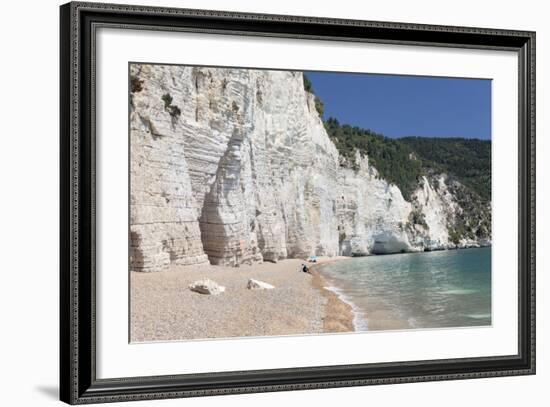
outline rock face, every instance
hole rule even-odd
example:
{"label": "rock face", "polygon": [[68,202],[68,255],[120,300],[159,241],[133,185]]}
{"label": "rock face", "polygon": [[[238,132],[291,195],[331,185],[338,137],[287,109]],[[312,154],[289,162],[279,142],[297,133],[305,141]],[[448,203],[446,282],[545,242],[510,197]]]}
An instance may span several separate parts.
{"label": "rock face", "polygon": [[130,242],[132,271],[156,271],[165,269],[171,264],[197,264],[206,263],[235,266],[246,263],[310,256],[360,255],[441,249],[463,245],[490,244],[490,233],[461,239],[453,227],[463,210],[447,184],[445,175],[423,179],[411,202],[405,201],[398,187],[388,184],[368,162],[368,156],[356,155],[357,170],[340,167],[339,153],[327,134],[315,107],[314,96],[304,90],[302,74],[298,72],[147,65],[132,64],[131,69],[130,137],[131,141],[131,199]]}
{"label": "rock face", "polygon": [[217,295],[225,291],[225,287],[221,286],[215,282],[209,279],[197,281],[188,286],[190,290],[201,294],[213,295]]}

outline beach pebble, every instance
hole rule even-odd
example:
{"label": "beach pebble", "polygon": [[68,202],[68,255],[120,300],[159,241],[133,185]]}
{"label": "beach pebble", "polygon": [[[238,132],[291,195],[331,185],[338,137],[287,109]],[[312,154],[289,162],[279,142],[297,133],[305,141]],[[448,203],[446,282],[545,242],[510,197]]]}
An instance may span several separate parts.
{"label": "beach pebble", "polygon": [[249,279],[247,284],[247,288],[250,289],[271,289],[275,288],[274,286],[265,282],[253,279]]}
{"label": "beach pebble", "polygon": [[188,286],[190,290],[198,293],[212,295],[217,295],[225,291],[225,287],[220,285],[217,283],[209,279],[202,280],[196,281]]}

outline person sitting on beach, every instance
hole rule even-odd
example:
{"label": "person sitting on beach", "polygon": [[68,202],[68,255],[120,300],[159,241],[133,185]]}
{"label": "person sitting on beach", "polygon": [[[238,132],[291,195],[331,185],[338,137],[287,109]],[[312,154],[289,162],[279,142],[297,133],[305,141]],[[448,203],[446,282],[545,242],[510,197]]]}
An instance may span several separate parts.
{"label": "person sitting on beach", "polygon": [[302,264],[302,272],[307,273],[309,273],[309,269],[306,264]]}

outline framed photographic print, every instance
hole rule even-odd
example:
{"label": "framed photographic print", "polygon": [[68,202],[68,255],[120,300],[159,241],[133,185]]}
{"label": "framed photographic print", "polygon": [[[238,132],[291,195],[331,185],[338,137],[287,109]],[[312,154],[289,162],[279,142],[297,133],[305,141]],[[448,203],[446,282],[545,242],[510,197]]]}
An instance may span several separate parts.
{"label": "framed photographic print", "polygon": [[87,3],[61,5],[61,400],[75,404],[530,374],[535,374],[535,33],[504,30]]}

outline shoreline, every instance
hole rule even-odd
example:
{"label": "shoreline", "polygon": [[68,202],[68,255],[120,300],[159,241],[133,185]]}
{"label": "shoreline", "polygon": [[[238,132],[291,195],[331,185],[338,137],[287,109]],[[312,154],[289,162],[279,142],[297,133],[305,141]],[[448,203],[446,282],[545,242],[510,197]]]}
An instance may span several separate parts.
{"label": "shoreline", "polygon": [[459,247],[427,251],[418,251],[402,252],[382,254],[370,254],[363,256],[353,256],[337,257],[332,261],[326,261],[312,267],[312,272],[318,276],[322,282],[320,286],[337,298],[338,301],[346,303],[349,307],[353,315],[353,327],[355,332],[379,331],[389,331],[415,329],[415,325],[410,325],[410,322],[397,316],[381,307],[376,298],[366,294],[366,302],[360,299],[358,304],[351,298],[335,282],[331,280],[330,273],[325,277],[319,269],[320,266],[346,259],[349,260],[367,257],[388,256],[406,254],[413,255],[430,254],[428,253],[459,251],[473,249],[492,249],[491,244],[486,246],[468,247]]}
{"label": "shoreline", "polygon": [[323,324],[323,333],[333,333],[356,332],[358,331],[356,320],[357,315],[352,305],[346,301],[334,290],[328,285],[326,280],[318,271],[314,271],[312,283],[316,288],[320,290],[322,294],[327,300],[325,306]]}
{"label": "shoreline", "polygon": [[335,257],[310,265],[309,269],[313,277],[312,281],[312,285],[321,292],[327,301],[325,305],[323,323],[323,333],[330,333],[357,332],[356,319],[357,316],[353,306],[342,298],[335,290],[331,289],[326,279],[316,268],[322,265],[348,259],[340,255]]}
{"label": "shoreline", "polygon": [[348,259],[364,257],[381,256],[394,255],[407,254],[424,253],[439,252],[459,250],[477,249],[492,248],[492,244],[488,245],[467,246],[459,247],[452,247],[438,248],[418,250],[398,251],[394,252],[390,252],[384,253],[385,252],[363,254],[359,255],[343,256],[335,256],[335,258],[344,258]]}

